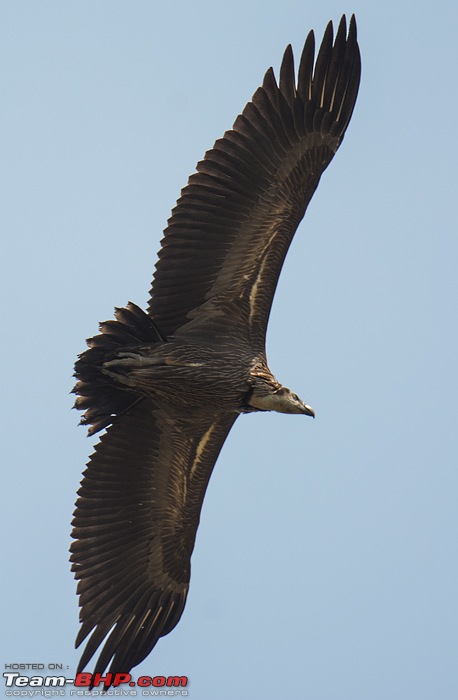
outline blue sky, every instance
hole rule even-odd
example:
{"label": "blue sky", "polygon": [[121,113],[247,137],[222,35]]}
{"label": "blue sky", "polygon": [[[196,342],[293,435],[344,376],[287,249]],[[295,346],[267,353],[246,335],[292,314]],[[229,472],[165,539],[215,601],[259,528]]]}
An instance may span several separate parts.
{"label": "blue sky", "polygon": [[155,2],[6,0],[0,6],[1,176],[2,284],[2,480],[3,558],[0,663],[62,663],[72,675],[80,653],[72,649],[78,626],[77,601],[67,553],[75,492],[92,444],[71,408],[72,365],[86,338],[127,299],[145,306],[162,230],[182,186],[202,155],[233,122],[271,65],[278,69],[285,46],[291,42],[297,56],[311,27],[320,38],[328,20],[356,12],[363,65],[360,95],[345,141],[318,188],[285,263],[270,322],[267,353],[273,373],[317,411],[316,421],[276,414],[243,416],[237,423],[220,457],[207,494],[194,556],[190,595],[181,623],[134,672],[138,675],[188,675],[195,700],[300,697],[308,700],[449,699],[457,696],[458,603],[457,530],[457,355],[458,237],[456,232],[458,9],[450,2],[296,2]]}

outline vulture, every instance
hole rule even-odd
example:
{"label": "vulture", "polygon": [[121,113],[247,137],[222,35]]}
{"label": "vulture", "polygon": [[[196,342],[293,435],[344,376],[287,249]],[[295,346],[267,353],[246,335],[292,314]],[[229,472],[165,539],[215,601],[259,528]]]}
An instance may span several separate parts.
{"label": "vulture", "polygon": [[184,610],[190,581],[190,562],[207,485],[225,439],[239,415],[260,410],[314,416],[313,409],[277,380],[268,367],[265,348],[266,328],[279,275],[291,241],[323,173],[342,142],[354,108],[360,81],[361,63],[354,15],[348,25],[343,15],[334,39],[333,24],[329,22],[315,60],[314,33],[307,34],[296,77],[291,46],[286,47],[277,82],[272,68],[230,130],[208,151],[183,189],[164,232],[146,312],[133,303],[115,309],[115,320],[104,321],[75,364],[75,406],[84,412],[80,423],[89,426],[89,435],[104,430],[84,472],[74,512],[71,553],[72,569],[78,582],[81,627],[76,640],[76,648],[87,639],[77,672],[84,670],[95,654],[94,673],[127,673],[148,656],[159,639],[175,628]]}

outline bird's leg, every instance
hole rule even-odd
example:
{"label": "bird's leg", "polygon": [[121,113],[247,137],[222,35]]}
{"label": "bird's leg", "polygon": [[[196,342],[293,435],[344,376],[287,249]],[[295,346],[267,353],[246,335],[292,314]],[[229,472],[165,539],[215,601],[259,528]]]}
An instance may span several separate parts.
{"label": "bird's leg", "polygon": [[132,369],[137,368],[154,365],[163,364],[163,358],[157,357],[153,355],[146,356],[132,351],[121,351],[117,353],[117,358],[103,363],[103,371],[108,374],[107,368],[114,367],[119,367],[127,369],[132,368]]}
{"label": "bird's leg", "polygon": [[166,363],[165,358],[163,353],[152,352],[150,347],[139,347],[132,350],[128,350],[118,351],[113,359],[105,361],[100,368],[103,374],[124,385],[139,390],[143,389],[146,381],[148,385],[154,368],[164,367]]}

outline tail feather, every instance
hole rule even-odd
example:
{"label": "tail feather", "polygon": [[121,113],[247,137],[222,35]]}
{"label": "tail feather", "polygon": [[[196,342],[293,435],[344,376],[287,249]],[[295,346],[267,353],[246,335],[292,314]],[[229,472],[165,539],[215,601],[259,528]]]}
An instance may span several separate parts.
{"label": "tail feather", "polygon": [[120,349],[132,348],[149,343],[165,342],[165,339],[152,319],[146,313],[130,301],[125,308],[115,308],[116,319],[100,323],[100,333],[87,340],[88,349],[80,354],[75,366],[75,376],[77,380],[73,391],[77,396],[74,407],[85,412],[79,423],[90,426],[87,434],[91,435],[107,427],[118,416],[124,413],[140,401],[142,397],[127,388],[121,386],[104,374],[101,370],[103,363],[114,357]]}

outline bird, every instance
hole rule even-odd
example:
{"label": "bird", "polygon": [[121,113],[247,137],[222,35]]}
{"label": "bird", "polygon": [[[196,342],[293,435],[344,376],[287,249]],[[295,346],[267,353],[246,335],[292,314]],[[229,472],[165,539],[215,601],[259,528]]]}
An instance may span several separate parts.
{"label": "bird", "polygon": [[243,413],[270,411],[314,417],[314,410],[275,378],[267,364],[265,342],[270,310],[285,256],[321,177],[342,142],[356,102],[362,71],[355,16],[348,25],[344,14],[335,35],[332,22],[327,25],[315,61],[315,38],[312,30],[306,38],[296,77],[292,47],[286,47],[277,80],[272,67],[232,127],[205,155],[184,187],[165,229],[152,282],[147,312],[132,302],[115,309],[115,318],[101,323],[98,334],[87,340],[87,347],[75,363],[75,407],[83,412],[82,422],[90,436],[103,431],[83,473],[72,524],[71,560],[79,597],[81,626],[74,646],[86,643],[76,673],[80,673],[97,654],[93,673],[127,673],[149,655],[160,638],[171,632],[182,616],[189,590],[191,562],[204,496],[218,455],[236,419]]}

